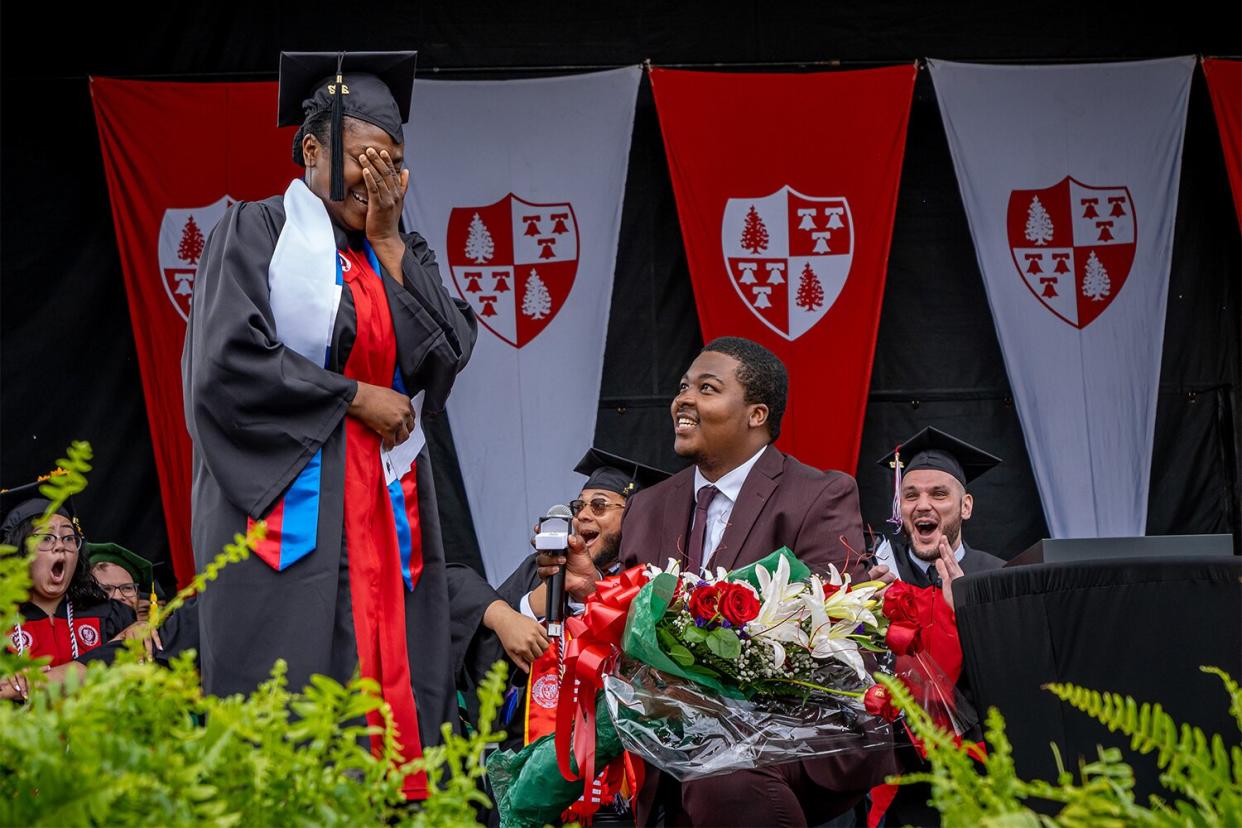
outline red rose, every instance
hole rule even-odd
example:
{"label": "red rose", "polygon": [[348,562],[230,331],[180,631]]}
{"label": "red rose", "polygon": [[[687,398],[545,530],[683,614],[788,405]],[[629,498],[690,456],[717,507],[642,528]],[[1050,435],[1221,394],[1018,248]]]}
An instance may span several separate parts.
{"label": "red rose", "polygon": [[883,613],[892,622],[899,623],[903,622],[916,623],[918,619],[918,600],[915,593],[917,589],[902,581],[896,581],[889,585],[884,594]]}
{"label": "red rose", "polygon": [[890,722],[895,721],[899,714],[892,702],[892,697],[888,689],[882,685],[876,684],[867,690],[864,696],[864,707],[869,714],[878,716]]}
{"label": "red rose", "polygon": [[719,613],[720,593],[717,585],[705,585],[694,588],[689,597],[688,608],[691,614],[696,620],[706,622],[715,619]]}
{"label": "red rose", "polygon": [[836,585],[826,582],[823,585],[823,593],[825,599],[829,598],[841,589],[840,585]]}
{"label": "red rose", "polygon": [[719,602],[719,608],[722,615],[736,628],[740,628],[747,622],[756,618],[760,610],[760,602],[753,592],[745,586],[738,584],[726,584],[721,586],[724,591]]}

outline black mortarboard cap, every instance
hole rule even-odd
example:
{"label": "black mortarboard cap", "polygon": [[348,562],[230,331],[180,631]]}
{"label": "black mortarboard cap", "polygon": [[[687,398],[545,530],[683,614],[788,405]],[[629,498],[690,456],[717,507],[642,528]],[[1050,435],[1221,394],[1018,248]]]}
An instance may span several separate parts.
{"label": "black mortarboard cap", "polygon": [[927,427],[899,445],[896,450],[877,461],[882,466],[893,469],[896,455],[900,454],[903,474],[920,469],[931,469],[945,472],[951,475],[964,485],[1001,463],[1001,459],[966,442],[933,427]]}
{"label": "black mortarboard cap", "polygon": [[[30,518],[42,515],[50,504],[49,499],[43,496],[39,489],[49,477],[65,472],[57,470],[33,482],[6,489],[0,489],[0,536],[6,535],[13,527]],[[78,525],[76,514],[71,499],[62,505],[59,512]]]}
{"label": "black mortarboard cap", "polygon": [[644,487],[653,485],[669,477],[669,473],[595,448],[590,448],[573,470],[588,477],[583,489],[601,489],[618,493],[626,497]]}
{"label": "black mortarboard cap", "polygon": [[[342,118],[347,115],[370,123],[384,130],[398,143],[403,142],[402,125],[408,121],[417,52],[411,51],[393,52],[281,52],[278,98],[278,127],[302,125],[315,114],[331,111],[331,200],[344,200]],[[299,130],[295,139],[293,153],[295,163],[304,166],[301,149],[303,131]]]}

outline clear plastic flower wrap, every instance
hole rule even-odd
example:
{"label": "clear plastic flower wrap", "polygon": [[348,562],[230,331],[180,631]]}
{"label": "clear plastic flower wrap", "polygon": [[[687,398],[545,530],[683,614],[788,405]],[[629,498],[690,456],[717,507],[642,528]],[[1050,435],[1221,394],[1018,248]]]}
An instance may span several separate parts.
{"label": "clear plastic flower wrap", "polygon": [[[804,698],[757,697],[751,700],[728,698],[685,679],[667,674],[639,662],[626,661],[615,674],[604,678],[604,694],[610,717],[624,748],[682,781],[847,751],[892,748],[892,725],[864,711],[862,702],[812,691]],[[849,668],[833,679],[835,685],[865,691],[873,682],[856,678]]]}

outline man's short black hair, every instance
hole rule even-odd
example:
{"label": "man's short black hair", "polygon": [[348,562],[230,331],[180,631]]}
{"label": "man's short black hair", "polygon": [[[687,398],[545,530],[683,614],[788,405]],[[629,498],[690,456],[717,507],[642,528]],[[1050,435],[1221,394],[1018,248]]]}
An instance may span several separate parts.
{"label": "man's short black hair", "polygon": [[781,422],[786,405],[788,386],[788,379],[785,366],[775,354],[756,342],[741,337],[719,337],[704,346],[703,351],[718,352],[734,358],[739,362],[737,375],[745,391],[746,404],[765,404],[769,411],[767,422],[773,442],[779,437]]}

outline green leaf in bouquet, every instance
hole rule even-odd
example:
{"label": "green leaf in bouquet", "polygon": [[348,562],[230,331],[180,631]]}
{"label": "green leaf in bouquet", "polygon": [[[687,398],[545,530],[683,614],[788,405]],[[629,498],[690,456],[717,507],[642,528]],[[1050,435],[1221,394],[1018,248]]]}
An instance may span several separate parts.
{"label": "green leaf in bouquet", "polygon": [[669,656],[679,665],[683,667],[689,667],[695,663],[695,658],[691,651],[681,644],[673,644],[668,650]]}
{"label": "green leaf in bouquet", "polygon": [[670,656],[667,649],[661,645],[659,624],[667,612],[677,587],[677,579],[668,573],[661,573],[644,586],[630,606],[622,642],[622,648],[626,655],[663,672],[693,681],[728,698],[743,699],[749,696],[739,689],[722,683],[717,674],[691,673],[689,667],[681,665]]}
{"label": "green leaf in bouquet", "polygon": [[657,637],[662,647],[666,652],[671,650],[675,645],[676,647],[679,643],[676,638],[668,629],[663,626],[657,626],[656,631]]}
{"label": "green leaf in bouquet", "polygon": [[688,625],[682,633],[684,640],[691,644],[697,644],[704,643],[709,635],[707,631],[697,626],[690,626]]}
{"label": "green leaf in bouquet", "polygon": [[786,558],[789,566],[791,583],[803,580],[809,577],[811,573],[808,567],[796,558],[793,552],[787,547],[782,547],[753,564],[733,571],[728,574],[728,580],[733,581],[745,581],[758,590],[760,586],[756,573],[756,569],[761,566],[770,573],[775,573],[780,557]]}
{"label": "green leaf in bouquet", "polygon": [[736,633],[729,629],[721,627],[712,631],[706,638],[707,645],[713,654],[722,659],[729,661],[735,661],[741,654],[741,643]]}
{"label": "green leaf in bouquet", "polygon": [[683,668],[689,679],[701,682],[706,681],[720,681],[720,674],[708,667],[696,664]]}

